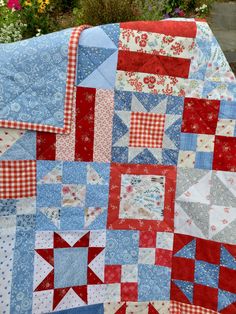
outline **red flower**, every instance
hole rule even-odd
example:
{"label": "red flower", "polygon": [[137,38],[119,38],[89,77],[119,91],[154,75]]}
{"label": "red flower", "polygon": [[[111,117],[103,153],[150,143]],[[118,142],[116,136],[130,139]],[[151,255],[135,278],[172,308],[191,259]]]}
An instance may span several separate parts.
{"label": "red flower", "polygon": [[141,37],[142,39],[147,40],[148,36],[147,34],[142,34]]}
{"label": "red flower", "polygon": [[140,47],[145,47],[147,44],[145,40],[141,40],[139,43]]}
{"label": "red flower", "polygon": [[149,83],[153,83],[152,84],[156,82],[156,78],[154,76],[150,76],[149,81],[151,82]]}
{"label": "red flower", "polygon": [[153,76],[148,76],[150,77],[145,77],[143,81],[144,81],[145,84],[148,84],[148,88],[151,89],[152,89],[156,86],[153,85],[156,83],[156,78]]}
{"label": "red flower", "polygon": [[136,36],[135,39],[135,43],[137,44],[140,40],[140,36]]}
{"label": "red flower", "polygon": [[184,46],[180,43],[176,42],[178,43],[174,43],[176,44],[171,46],[171,50],[174,50],[174,54],[177,54],[178,55],[183,52],[184,48]]}
{"label": "red flower", "polygon": [[163,38],[163,42],[166,43],[170,43],[174,41],[174,38],[170,36],[164,36]]}
{"label": "red flower", "polygon": [[179,11],[179,16],[181,17],[185,16],[185,12],[182,10]]}
{"label": "red flower", "polygon": [[21,6],[19,0],[8,0],[7,5],[8,8],[10,9],[21,10]]}
{"label": "red flower", "polygon": [[149,76],[145,77],[143,81],[144,81],[145,84],[148,84],[150,82],[150,78],[148,77]]}

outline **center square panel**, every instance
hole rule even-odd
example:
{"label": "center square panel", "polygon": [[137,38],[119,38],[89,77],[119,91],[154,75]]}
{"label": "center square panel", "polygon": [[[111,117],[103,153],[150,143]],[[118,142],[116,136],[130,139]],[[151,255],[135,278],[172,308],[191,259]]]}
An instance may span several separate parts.
{"label": "center square panel", "polygon": [[174,201],[176,185],[176,167],[172,166],[129,164],[119,164],[111,163],[110,176],[109,199],[108,209],[107,228],[119,230],[140,230],[165,231],[172,232],[174,227]]}
{"label": "center square panel", "polygon": [[180,138],[183,107],[184,101],[183,97],[160,95],[156,95],[134,92],[115,91],[115,96],[114,101],[115,105],[114,110],[112,140],[112,162],[143,164],[157,164],[176,165],[178,160],[178,154],[180,146]]}

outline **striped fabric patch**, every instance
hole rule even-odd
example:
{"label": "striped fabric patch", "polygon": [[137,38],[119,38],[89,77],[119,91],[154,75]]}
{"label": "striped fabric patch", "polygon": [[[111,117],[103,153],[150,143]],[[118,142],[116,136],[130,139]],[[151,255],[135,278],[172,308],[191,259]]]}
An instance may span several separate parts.
{"label": "striped fabric patch", "polygon": [[135,92],[142,92],[156,94],[160,94],[180,96],[184,96],[186,88],[190,83],[188,79],[191,63],[193,56],[195,44],[196,30],[196,21],[175,21],[165,20],[157,23],[153,22],[135,22],[121,23],[121,30],[119,40],[119,47],[117,71],[116,82],[116,89],[121,90]]}

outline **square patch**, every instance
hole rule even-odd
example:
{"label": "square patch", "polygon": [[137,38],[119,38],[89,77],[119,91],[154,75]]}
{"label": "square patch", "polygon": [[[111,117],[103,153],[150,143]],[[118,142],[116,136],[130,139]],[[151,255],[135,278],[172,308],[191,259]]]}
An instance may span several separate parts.
{"label": "square patch", "polygon": [[222,170],[227,171],[236,172],[236,157],[235,159],[236,151],[236,137],[218,136],[216,136],[215,143],[215,147],[213,159],[213,169],[218,170]]}
{"label": "square patch", "polygon": [[132,112],[131,115],[130,136],[129,139],[129,146],[134,147],[141,147],[160,148],[162,147],[162,143],[164,131],[165,120],[165,116],[161,114],[148,113],[136,112]]}
{"label": "square patch", "polygon": [[205,134],[210,134],[214,135],[216,130],[217,124],[220,105],[220,101],[216,100],[201,99],[193,98],[185,98],[183,115],[182,132],[190,133]]}
{"label": "square patch", "polygon": [[[152,229],[154,231],[173,231],[173,208],[175,192],[175,186],[176,168],[172,166],[147,165],[145,168],[141,165],[111,164],[110,186],[109,197],[108,216],[107,229],[133,229],[145,231]],[[132,208],[136,211],[136,206],[140,206],[141,212],[135,213],[124,215],[124,210]],[[125,196],[129,193],[134,193],[135,204],[133,201],[133,197],[128,203]],[[161,215],[157,214],[154,204],[154,200],[159,207]],[[145,201],[139,199],[141,195],[145,195]],[[124,187],[124,181],[130,183]],[[164,203],[161,200],[162,193],[164,198]],[[162,204],[164,204],[163,208],[163,213],[161,210]],[[144,216],[144,212],[147,214]]]}
{"label": "square patch", "polygon": [[214,146],[215,136],[213,135],[202,134],[198,134],[197,139],[197,151],[200,152],[213,152],[214,148]]}
{"label": "square patch", "polygon": [[137,231],[123,230],[111,230],[107,232],[106,251],[105,257],[105,261],[106,265],[116,265],[137,264],[138,262],[138,253],[139,247],[138,245],[139,235]]}
{"label": "square patch", "polygon": [[221,119],[236,119],[236,109],[235,111],[236,106],[236,102],[234,101],[229,101],[223,100],[221,101],[219,117]]}
{"label": "square patch", "polygon": [[4,199],[15,198],[21,198],[32,197],[36,195],[36,162],[32,160],[19,160],[15,161],[0,161],[0,198]]}
{"label": "square patch", "polygon": [[218,295],[218,289],[205,286],[196,284],[194,286],[193,300],[193,304],[216,311],[217,311]]}
{"label": "square patch", "polygon": [[155,251],[157,251],[153,248],[139,248],[139,254],[138,263],[141,264],[149,264],[154,265],[155,263]]}
{"label": "square patch", "polygon": [[132,282],[134,283],[128,282],[126,283],[121,283],[121,301],[138,301],[138,286],[137,282]]}
{"label": "square patch", "polygon": [[196,151],[197,146],[198,136],[197,134],[185,133],[181,133],[180,144],[180,149],[184,151]]}
{"label": "square patch", "polygon": [[196,261],[195,264],[195,282],[202,285],[208,286],[213,288],[217,288],[218,287],[219,275],[219,265],[216,265],[202,261]]}
{"label": "square patch", "polygon": [[200,152],[196,152],[195,164],[195,168],[202,169],[211,169],[212,167],[213,156],[213,152],[202,152],[198,151]]}
{"label": "square patch", "polygon": [[138,265],[122,265],[122,272],[121,281],[124,282],[137,282],[138,278]]}
{"label": "square patch", "polygon": [[130,219],[140,219],[163,220],[164,202],[165,176],[135,175],[123,174],[121,176],[121,189],[120,200],[119,218]]}
{"label": "square patch", "polygon": [[171,267],[172,263],[172,251],[168,250],[162,249],[157,248],[155,253],[155,265],[163,266],[172,268]]}
{"label": "square patch", "polygon": [[196,152],[192,151],[179,151],[178,162],[178,167],[190,168],[194,168],[195,164],[196,154]]}
{"label": "square patch", "polygon": [[17,210],[17,201],[14,199],[1,199],[0,202],[0,216],[11,216],[16,214]]}
{"label": "square patch", "polygon": [[219,119],[217,124],[216,135],[227,136],[234,136],[236,124],[236,121],[231,119]]}
{"label": "square patch", "polygon": [[121,282],[121,275],[122,267],[124,266],[118,265],[105,265],[105,282],[106,284],[119,283]]}
{"label": "square patch", "polygon": [[143,248],[155,248],[156,246],[156,232],[154,231],[141,231],[140,233],[139,246]]}
{"label": "square patch", "polygon": [[161,249],[172,250],[173,246],[173,233],[167,232],[157,232],[156,237],[156,247]]}
{"label": "square patch", "polygon": [[138,270],[138,301],[162,300],[170,300],[170,278],[171,272],[170,268],[166,267],[159,266],[153,265],[139,265]]}
{"label": "square patch", "polygon": [[60,248],[54,250],[54,272],[55,270],[54,279],[54,284],[55,288],[59,288],[75,286],[86,285],[87,283],[87,274],[88,252],[88,248],[82,248]]}
{"label": "square patch", "polygon": [[82,207],[85,205],[86,187],[85,185],[76,185],[68,184],[62,186],[62,206],[65,207]]}

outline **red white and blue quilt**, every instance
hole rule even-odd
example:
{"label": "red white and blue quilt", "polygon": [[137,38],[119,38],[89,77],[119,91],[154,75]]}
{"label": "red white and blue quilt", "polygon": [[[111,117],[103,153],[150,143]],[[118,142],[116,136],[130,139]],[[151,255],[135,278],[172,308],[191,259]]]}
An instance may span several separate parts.
{"label": "red white and blue quilt", "polygon": [[93,27],[85,26],[66,30],[17,43],[0,45],[0,285],[0,314],[53,313],[82,314],[236,314],[236,79],[206,21],[193,19],[170,19],[156,22],[130,22]]}

